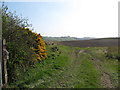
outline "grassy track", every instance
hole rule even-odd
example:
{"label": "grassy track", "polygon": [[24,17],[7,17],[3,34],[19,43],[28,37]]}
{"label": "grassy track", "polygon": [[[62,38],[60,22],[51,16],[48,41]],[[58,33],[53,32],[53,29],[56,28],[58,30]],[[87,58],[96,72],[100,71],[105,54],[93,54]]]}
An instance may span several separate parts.
{"label": "grassy track", "polygon": [[[73,47],[61,45],[48,45],[47,48],[49,58],[44,61],[40,63],[37,63],[34,68],[28,70],[23,77],[21,75],[21,80],[17,81],[14,83],[9,85],[8,87],[13,87],[40,88],[102,88],[102,87],[106,88],[117,87],[118,82],[117,81],[117,60],[111,60],[106,58],[104,52],[106,50],[105,46],[104,48],[100,47],[84,48]],[[50,49],[54,47],[56,47],[60,50],[56,51],[53,51]]]}

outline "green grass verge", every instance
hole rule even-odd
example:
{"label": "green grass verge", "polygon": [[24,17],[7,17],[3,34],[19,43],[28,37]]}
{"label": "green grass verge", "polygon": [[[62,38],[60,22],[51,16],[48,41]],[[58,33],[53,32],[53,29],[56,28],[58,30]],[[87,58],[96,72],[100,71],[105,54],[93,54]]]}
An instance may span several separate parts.
{"label": "green grass verge", "polygon": [[91,58],[89,55],[82,53],[80,59],[81,57],[81,64],[79,68],[78,77],[78,82],[77,83],[79,84],[75,85],[75,88],[100,88],[100,79],[99,81],[100,74],[98,70],[96,68],[93,62],[90,60]]}

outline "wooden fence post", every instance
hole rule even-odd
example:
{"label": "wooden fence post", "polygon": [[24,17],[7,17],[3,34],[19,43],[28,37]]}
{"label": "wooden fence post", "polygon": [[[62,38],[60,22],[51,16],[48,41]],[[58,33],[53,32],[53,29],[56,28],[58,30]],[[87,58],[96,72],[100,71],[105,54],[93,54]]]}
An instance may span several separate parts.
{"label": "wooden fence post", "polygon": [[3,67],[2,65],[3,69],[3,85],[5,86],[7,84],[8,80],[7,67],[7,61],[9,58],[9,53],[6,48],[6,41],[7,40],[3,39],[3,61],[2,59],[3,63]]}
{"label": "wooden fence post", "polygon": [[2,39],[0,39],[0,90],[1,90],[3,85],[2,82]]}

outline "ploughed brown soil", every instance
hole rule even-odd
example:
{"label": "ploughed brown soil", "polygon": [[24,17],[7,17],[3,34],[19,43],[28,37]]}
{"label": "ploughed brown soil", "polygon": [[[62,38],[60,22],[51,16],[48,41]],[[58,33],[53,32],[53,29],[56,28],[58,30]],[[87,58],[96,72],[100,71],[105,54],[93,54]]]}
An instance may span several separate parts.
{"label": "ploughed brown soil", "polygon": [[102,38],[98,39],[94,39],[88,40],[83,40],[69,41],[62,41],[61,44],[66,45],[77,47],[109,47],[118,46],[118,41],[119,43],[120,38]]}

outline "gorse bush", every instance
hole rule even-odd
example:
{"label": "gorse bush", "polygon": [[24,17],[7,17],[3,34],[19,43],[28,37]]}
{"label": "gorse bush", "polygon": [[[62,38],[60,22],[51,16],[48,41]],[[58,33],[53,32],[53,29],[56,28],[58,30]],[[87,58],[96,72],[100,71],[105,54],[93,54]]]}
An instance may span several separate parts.
{"label": "gorse bush", "polygon": [[31,31],[32,34],[35,35],[36,39],[35,38],[36,44],[35,45],[37,46],[32,47],[32,50],[36,53],[37,59],[36,57],[35,61],[40,61],[46,58],[47,54],[46,53],[45,41],[44,43],[42,36],[39,34],[35,33]]}
{"label": "gorse bush", "polygon": [[9,52],[9,57],[10,57],[8,61],[7,62],[8,78],[8,82],[10,83],[15,82],[15,81],[20,79],[19,77],[24,74],[27,70],[28,67],[32,67],[33,66],[35,62],[40,61],[46,58],[47,54],[46,53],[46,49],[45,42],[43,40],[41,35],[34,32],[27,27],[31,26],[31,25],[27,23],[27,20],[22,18],[22,17],[17,16],[16,13],[12,13],[8,11],[8,8],[3,2],[2,7],[2,31],[3,29],[2,37],[7,40],[5,41],[7,42],[6,45],[7,49]]}

